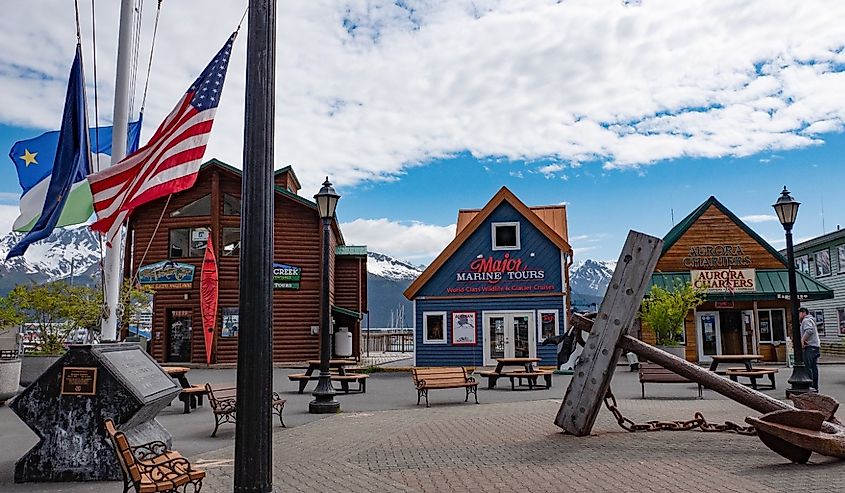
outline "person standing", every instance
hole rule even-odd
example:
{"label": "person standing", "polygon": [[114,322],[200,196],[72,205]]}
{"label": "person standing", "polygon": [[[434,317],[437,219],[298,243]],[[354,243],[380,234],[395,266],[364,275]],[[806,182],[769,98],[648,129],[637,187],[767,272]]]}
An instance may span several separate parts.
{"label": "person standing", "polygon": [[803,352],[804,363],[811,375],[813,389],[818,392],[819,384],[819,377],[818,362],[820,355],[820,341],[814,317],[809,316],[808,308],[802,307],[799,310],[801,341]]}

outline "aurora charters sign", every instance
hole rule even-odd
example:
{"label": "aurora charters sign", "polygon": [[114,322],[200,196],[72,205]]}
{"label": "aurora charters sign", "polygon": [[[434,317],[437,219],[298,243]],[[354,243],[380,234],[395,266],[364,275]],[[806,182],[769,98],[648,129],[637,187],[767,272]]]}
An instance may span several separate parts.
{"label": "aurora charters sign", "polygon": [[752,292],[756,291],[756,269],[715,269],[713,270],[694,270],[690,271],[691,277],[691,282],[694,288],[701,290],[707,293],[721,293]]}

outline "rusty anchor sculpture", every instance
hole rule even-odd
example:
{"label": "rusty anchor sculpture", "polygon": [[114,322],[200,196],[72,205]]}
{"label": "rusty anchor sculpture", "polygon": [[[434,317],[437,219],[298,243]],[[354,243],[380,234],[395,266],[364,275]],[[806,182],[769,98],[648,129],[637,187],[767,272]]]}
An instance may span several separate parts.
{"label": "rusty anchor sculpture", "polygon": [[[579,319],[579,328],[591,333],[574,368],[573,376],[554,423],[567,433],[579,436],[589,436],[599,410],[609,392],[611,378],[616,364],[623,350],[635,353],[639,357],[659,365],[763,414],[759,418],[747,417],[745,421],[755,428],[762,442],[773,451],[795,463],[806,463],[813,452],[827,456],[845,459],[845,426],[834,417],[840,403],[831,397],[819,394],[806,394],[792,397],[794,407],[652,346],[626,334],[634,321],[640,302],[647,288],[662,248],[662,240],[641,233],[630,231],[605,297],[591,327],[585,319]],[[571,350],[576,345],[573,341],[564,351]]]}

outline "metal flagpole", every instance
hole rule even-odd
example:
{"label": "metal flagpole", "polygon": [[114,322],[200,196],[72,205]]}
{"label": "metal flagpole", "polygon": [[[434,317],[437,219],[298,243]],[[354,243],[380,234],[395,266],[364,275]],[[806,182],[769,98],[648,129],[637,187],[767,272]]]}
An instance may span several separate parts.
{"label": "metal flagpole", "polygon": [[[117,63],[114,102],[112,140],[111,166],[115,164],[125,157],[126,153],[129,112],[129,93],[134,12],[134,0],[122,0],[119,25]],[[119,234],[110,245],[106,245],[103,273],[106,309],[101,328],[101,341],[117,341],[117,307],[121,282],[121,250],[122,242]]]}
{"label": "metal flagpole", "polygon": [[273,203],[274,113],[276,0],[249,0],[248,15],[243,166],[241,214],[241,239],[239,297],[240,326],[237,366],[237,412],[234,467],[234,492],[272,492],[272,435],[270,405],[272,389],[272,266],[274,214]]}

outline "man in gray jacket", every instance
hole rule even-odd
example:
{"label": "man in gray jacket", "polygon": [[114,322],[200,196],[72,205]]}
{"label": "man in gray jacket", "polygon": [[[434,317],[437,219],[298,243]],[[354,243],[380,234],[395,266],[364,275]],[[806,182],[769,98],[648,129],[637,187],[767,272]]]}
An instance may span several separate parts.
{"label": "man in gray jacket", "polygon": [[819,377],[818,362],[820,355],[820,341],[814,317],[810,316],[807,308],[801,307],[799,310],[799,314],[801,337],[801,343],[803,350],[803,355],[804,363],[811,375],[812,381],[812,388],[817,392],[819,387]]}

